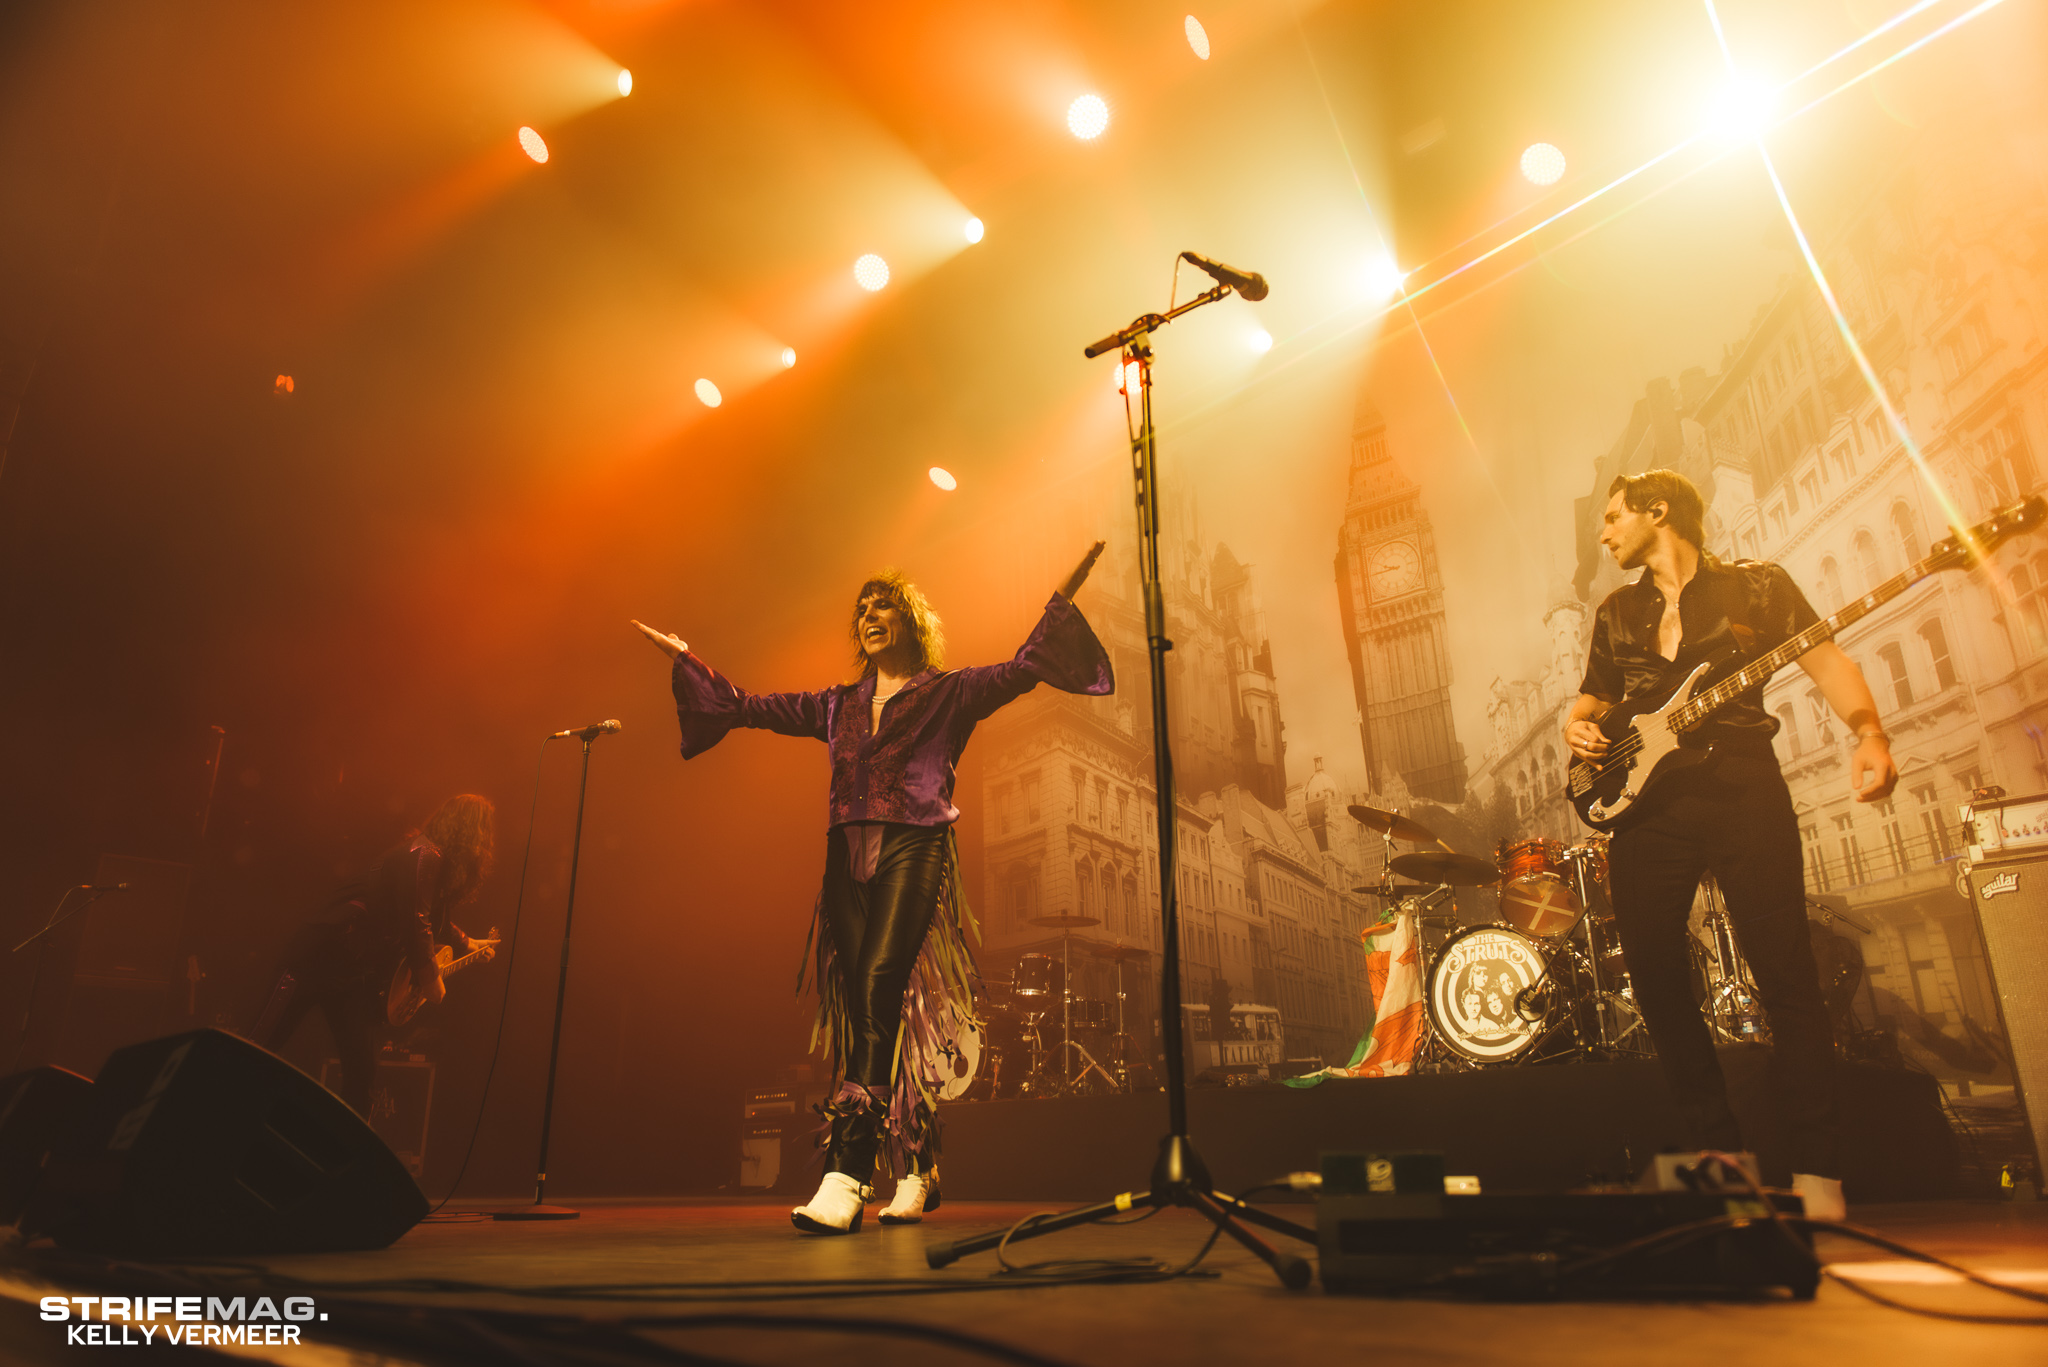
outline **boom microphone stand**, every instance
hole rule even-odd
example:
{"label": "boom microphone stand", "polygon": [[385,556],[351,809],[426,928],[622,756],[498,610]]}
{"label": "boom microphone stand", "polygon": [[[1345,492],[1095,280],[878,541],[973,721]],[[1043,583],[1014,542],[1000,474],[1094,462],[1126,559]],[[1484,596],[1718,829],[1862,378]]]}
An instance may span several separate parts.
{"label": "boom microphone stand", "polygon": [[1084,348],[1089,359],[1115,349],[1138,368],[1141,424],[1130,442],[1139,530],[1140,570],[1148,643],[1157,806],[1162,944],[1160,1012],[1164,1046],[1170,1130],[1161,1143],[1147,1192],[1119,1194],[1110,1200],[1049,1217],[1008,1234],[998,1232],[926,1247],[928,1266],[942,1268],[966,1254],[996,1249],[1002,1242],[1034,1238],[1112,1217],[1140,1206],[1182,1206],[1197,1211],[1268,1264],[1291,1290],[1306,1287],[1312,1273],[1305,1259],[1276,1250],[1238,1221],[1248,1221],[1314,1244],[1316,1231],[1258,1210],[1214,1189],[1206,1168],[1188,1139],[1176,886],[1177,812],[1169,737],[1165,658],[1173,643],[1167,637],[1159,564],[1159,514],[1151,392],[1151,333],[1184,313],[1222,298],[1236,287],[1253,301],[1265,295],[1265,281],[1188,256],[1220,282],[1215,287],[1164,314],[1144,314],[1127,327]]}
{"label": "boom microphone stand", "polygon": [[552,1112],[570,957],[571,933],[592,742],[598,735],[621,730],[621,724],[614,719],[577,730],[555,733],[548,738],[575,738],[583,741],[582,762],[559,974],[537,1166],[536,1196],[533,1205],[492,1214],[495,1220],[554,1220],[579,1218],[576,1209],[546,1204],[545,1197]]}

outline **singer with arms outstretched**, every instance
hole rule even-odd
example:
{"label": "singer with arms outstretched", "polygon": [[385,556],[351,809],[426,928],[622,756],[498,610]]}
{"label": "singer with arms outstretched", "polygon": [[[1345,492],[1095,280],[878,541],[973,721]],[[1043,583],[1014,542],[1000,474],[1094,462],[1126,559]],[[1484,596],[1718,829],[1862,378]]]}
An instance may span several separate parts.
{"label": "singer with arms outstretched", "polygon": [[860,1228],[865,1188],[883,1151],[899,1183],[882,1223],[913,1223],[938,1205],[936,1097],[940,1084],[950,1076],[954,1039],[973,1014],[969,936],[974,928],[960,883],[953,830],[955,766],[976,724],[1042,682],[1069,693],[1103,695],[1114,690],[1110,660],[1072,600],[1104,547],[1097,542],[1053,595],[1036,627],[1009,663],[944,671],[941,623],[916,586],[889,570],[861,585],[851,618],[854,681],[815,692],[752,694],[738,688],[694,655],[680,638],[633,623],[670,657],[685,760],[701,754],[738,726],[821,740],[829,746],[832,770],[825,874],[812,929],[819,1008],[817,1033],[834,1068],[825,1174],[816,1196],[791,1214],[796,1228],[812,1234],[852,1233]]}

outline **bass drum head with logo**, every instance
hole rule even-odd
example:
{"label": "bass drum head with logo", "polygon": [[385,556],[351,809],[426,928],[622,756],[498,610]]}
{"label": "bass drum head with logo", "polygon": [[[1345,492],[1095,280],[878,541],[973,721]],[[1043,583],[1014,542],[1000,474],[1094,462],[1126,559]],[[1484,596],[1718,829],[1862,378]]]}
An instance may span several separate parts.
{"label": "bass drum head with logo", "polygon": [[1505,925],[1466,928],[1447,942],[1431,968],[1426,1000],[1431,1021],[1444,1044],[1464,1059],[1481,1064],[1512,1061],[1532,1047],[1540,1034],[1541,1023],[1528,1021],[1516,1009],[1516,997],[1541,977],[1546,954],[1538,940]]}
{"label": "bass drum head with logo", "polygon": [[942,1055],[940,1061],[941,1070],[951,1070],[939,1086],[939,1099],[949,1101],[962,1099],[974,1084],[987,1048],[987,1035],[984,1028],[972,1022],[957,1020],[953,1035],[953,1050],[950,1057]]}

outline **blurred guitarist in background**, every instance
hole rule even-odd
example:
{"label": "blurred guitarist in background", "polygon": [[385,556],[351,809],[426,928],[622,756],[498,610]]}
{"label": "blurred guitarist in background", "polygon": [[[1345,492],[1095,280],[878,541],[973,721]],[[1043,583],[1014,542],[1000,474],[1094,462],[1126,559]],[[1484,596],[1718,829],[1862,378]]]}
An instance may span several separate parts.
{"label": "blurred guitarist in background", "polygon": [[319,1007],[331,1031],[342,1074],[341,1098],[367,1120],[377,1051],[386,1029],[385,991],[396,968],[404,963],[430,1003],[442,1001],[446,992],[435,957],[437,944],[463,955],[477,946],[452,919],[454,912],[474,898],[493,862],[495,808],[488,798],[466,793],[450,798],[402,843],[384,855],[368,878],[342,890],[342,919],[310,925],[294,937],[255,1032],[257,1041],[274,1052],[282,1049],[310,1009]]}
{"label": "blurred guitarist in background", "polygon": [[[1771,742],[1778,729],[1758,686],[1718,709],[1696,732],[1714,751],[1708,762],[1675,772],[1643,794],[1635,820],[1613,834],[1610,855],[1612,900],[1635,996],[1670,1085],[1700,1147],[1733,1152],[1744,1148],[1708,1026],[1694,998],[1686,943],[1689,915],[1702,873],[1714,874],[1771,1027],[1796,1184],[1815,1218],[1842,1218],[1831,1026],[1805,924],[1802,847],[1794,809]],[[1594,619],[1587,672],[1565,728],[1566,745],[1581,759],[1597,761],[1611,743],[1597,723],[1617,702],[1656,688],[1707,660],[1735,654],[1754,659],[1818,621],[1817,615],[1783,568],[1766,562],[1721,560],[1702,551],[1704,503],[1694,485],[1673,470],[1652,470],[1613,481],[1599,541],[1622,569],[1647,571],[1603,601]],[[1797,661],[1856,739],[1848,780],[1858,802],[1882,801],[1899,777],[1870,690],[1858,666],[1832,640],[1815,646]]]}

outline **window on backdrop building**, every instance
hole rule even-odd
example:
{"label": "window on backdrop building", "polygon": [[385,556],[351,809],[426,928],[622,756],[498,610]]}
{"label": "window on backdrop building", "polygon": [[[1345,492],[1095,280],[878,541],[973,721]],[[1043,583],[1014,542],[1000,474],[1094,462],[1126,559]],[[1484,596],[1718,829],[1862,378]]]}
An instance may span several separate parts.
{"label": "window on backdrop building", "polygon": [[1032,918],[1037,915],[1037,877],[1035,869],[1028,866],[1014,866],[1006,877],[1004,902],[1007,928],[1013,931],[1022,931],[1028,927]]}
{"label": "window on backdrop building", "polygon": [[1840,609],[1844,600],[1840,570],[1837,561],[1830,556],[1822,560],[1820,568],[1821,595],[1824,612],[1831,615]]}
{"label": "window on backdrop building", "polygon": [[1105,927],[1110,926],[1114,918],[1118,900],[1117,893],[1119,885],[1113,868],[1105,862],[1100,871],[1101,899],[1099,917]]}
{"label": "window on backdrop building", "polygon": [[1785,737],[1788,748],[1793,757],[1798,757],[1802,752],[1796,721],[1796,710],[1788,703],[1777,708],[1775,714],[1780,724],[1780,732]]}
{"label": "window on backdrop building", "polygon": [[1891,523],[1894,535],[1901,551],[1903,563],[1910,564],[1918,560],[1926,553],[1916,519],[1910,507],[1904,501],[1894,504],[1891,515]]}
{"label": "window on backdrop building", "polygon": [[1912,795],[1917,805],[1922,834],[1931,858],[1945,861],[1951,854],[1950,825],[1943,813],[1936,787],[1932,784],[1921,784],[1913,788]]}
{"label": "window on backdrop building", "polygon": [[1038,775],[1027,775],[1022,781],[1023,793],[1024,819],[1028,822],[1036,823],[1040,818],[1039,788],[1040,782]]}
{"label": "window on backdrop building", "polygon": [[1867,531],[1858,531],[1854,539],[1854,549],[1862,577],[1862,592],[1867,593],[1875,589],[1885,578],[1876,539]]}
{"label": "window on backdrop building", "polygon": [[2014,567],[2010,573],[2010,584],[2016,599],[2019,624],[2014,632],[2015,644],[2037,653],[2048,648],[2048,604],[2048,570],[2048,552],[2035,557],[2031,566],[2023,564]]}
{"label": "window on backdrop building", "polygon": [[1994,425],[1987,437],[1986,445],[1993,479],[2001,486],[2001,493],[2008,498],[2015,498],[2033,489],[2035,477],[2019,414],[2010,414]]}
{"label": "window on backdrop building", "polygon": [[1845,813],[1834,818],[1845,881],[1850,886],[1858,885],[1869,881],[1868,870],[1857,833],[1854,828],[1854,817]]}
{"label": "window on backdrop building", "polygon": [[1817,825],[1801,825],[1801,836],[1806,853],[1809,887],[1816,891],[1827,891],[1830,886],[1826,857],[1820,842],[1820,833]]}
{"label": "window on backdrop building", "polygon": [[1833,714],[1823,694],[1817,688],[1807,691],[1809,713],[1813,720],[1818,744],[1823,746],[1833,743]]}
{"label": "window on backdrop building", "polygon": [[1947,642],[1945,630],[1939,618],[1930,618],[1917,628],[1917,633],[1928,653],[1938,691],[1956,686],[1958,680]]}
{"label": "window on backdrop building", "polygon": [[1890,680],[1896,705],[1901,708],[1910,707],[1915,700],[1909,677],[1903,647],[1896,643],[1888,643],[1877,650],[1878,659],[1884,664]]}
{"label": "window on backdrop building", "polygon": [[1087,860],[1076,862],[1074,875],[1075,883],[1076,914],[1085,916],[1092,915],[1093,887],[1093,870]]}
{"label": "window on backdrop building", "polygon": [[1123,881],[1123,934],[1134,936],[1139,933],[1141,922],[1136,881],[1127,874]]}
{"label": "window on backdrop building", "polygon": [[1910,870],[1911,864],[1907,844],[1893,800],[1887,799],[1872,806],[1881,824],[1881,831],[1893,872],[1902,875]]}
{"label": "window on backdrop building", "polygon": [[1006,783],[997,787],[994,800],[999,834],[1010,833],[1014,792],[1012,785]]}

